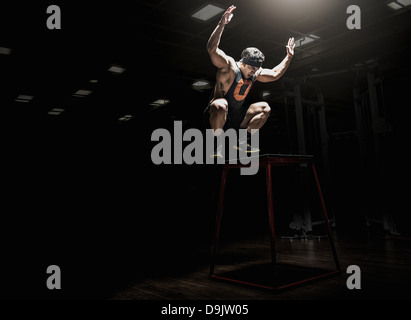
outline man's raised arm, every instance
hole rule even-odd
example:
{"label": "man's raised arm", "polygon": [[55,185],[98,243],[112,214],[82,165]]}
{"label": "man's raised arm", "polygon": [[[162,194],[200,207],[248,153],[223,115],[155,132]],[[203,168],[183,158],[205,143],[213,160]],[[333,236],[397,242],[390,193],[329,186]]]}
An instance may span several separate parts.
{"label": "man's raised arm", "polygon": [[290,38],[286,47],[287,51],[287,55],[280,64],[275,67],[272,69],[261,69],[256,79],[261,82],[269,82],[278,80],[285,72],[290,64],[291,60],[294,55],[294,46],[295,48],[294,38]]}
{"label": "man's raised arm", "polygon": [[219,22],[217,26],[211,35],[207,43],[207,50],[210,56],[212,63],[218,68],[223,68],[228,66],[229,62],[228,57],[219,47],[220,40],[226,24],[230,22],[233,15],[232,13],[236,6],[230,6],[225,12]]}

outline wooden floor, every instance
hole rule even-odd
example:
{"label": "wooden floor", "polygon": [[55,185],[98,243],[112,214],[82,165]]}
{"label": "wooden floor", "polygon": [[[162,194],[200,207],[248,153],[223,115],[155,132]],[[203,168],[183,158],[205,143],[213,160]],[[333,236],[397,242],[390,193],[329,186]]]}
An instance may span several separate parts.
{"label": "wooden floor", "polygon": [[[411,241],[406,239],[370,239],[366,241],[356,241],[344,239],[339,239],[336,235],[336,247],[342,270],[340,274],[296,287],[280,292],[272,292],[213,280],[208,277],[210,248],[205,246],[191,253],[198,263],[192,268],[182,267],[182,271],[175,270],[168,272],[167,263],[164,263],[163,272],[156,272],[132,283],[107,298],[114,300],[295,300],[328,299],[332,300],[373,299],[411,299]],[[276,245],[278,262],[303,266],[335,269],[334,263],[327,238],[319,238],[314,237],[306,239],[291,239],[277,238]],[[231,269],[240,269],[252,264],[258,264],[270,261],[269,247],[270,242],[266,236],[262,238],[225,241],[219,246],[218,257],[215,273],[219,273]],[[361,289],[349,290],[346,285],[347,278],[351,275],[345,272],[350,265],[357,265],[361,271]],[[174,260],[174,265],[179,264]]]}

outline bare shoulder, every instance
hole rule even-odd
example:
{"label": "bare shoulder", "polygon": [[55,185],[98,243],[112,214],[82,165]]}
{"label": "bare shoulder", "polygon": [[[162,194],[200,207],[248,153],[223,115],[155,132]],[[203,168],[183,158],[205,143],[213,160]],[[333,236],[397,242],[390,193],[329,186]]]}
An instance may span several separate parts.
{"label": "bare shoulder", "polygon": [[217,79],[218,81],[229,82],[234,78],[236,68],[236,64],[235,60],[231,57],[227,56],[227,61],[228,61],[227,65],[219,69],[217,73]]}
{"label": "bare shoulder", "polygon": [[237,68],[236,65],[236,61],[231,57],[229,57],[229,67],[231,71],[235,72],[236,68]]}
{"label": "bare shoulder", "polygon": [[234,72],[235,72],[235,65],[236,65],[235,61],[232,57],[228,56],[227,57],[227,62],[228,62],[224,67],[220,68],[219,69],[219,73],[222,74],[228,74]]}
{"label": "bare shoulder", "polygon": [[228,57],[228,64],[224,68],[220,68],[217,73],[216,80],[217,80],[216,85],[215,98],[221,97],[225,96],[234,80],[235,77],[236,63],[234,59],[230,57]]}

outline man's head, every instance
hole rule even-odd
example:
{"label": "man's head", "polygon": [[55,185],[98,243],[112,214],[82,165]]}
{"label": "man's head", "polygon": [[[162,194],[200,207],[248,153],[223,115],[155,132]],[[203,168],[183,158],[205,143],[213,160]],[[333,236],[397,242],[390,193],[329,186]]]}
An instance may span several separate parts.
{"label": "man's head", "polygon": [[239,66],[242,73],[243,73],[244,77],[249,78],[253,77],[256,72],[261,66],[265,59],[265,57],[263,53],[258,49],[254,47],[250,47],[243,50],[241,55],[240,64]]}

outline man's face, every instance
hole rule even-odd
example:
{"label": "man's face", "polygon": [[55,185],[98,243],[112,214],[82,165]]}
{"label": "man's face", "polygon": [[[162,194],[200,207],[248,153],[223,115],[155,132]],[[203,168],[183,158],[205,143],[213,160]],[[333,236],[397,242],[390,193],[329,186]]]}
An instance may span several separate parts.
{"label": "man's face", "polygon": [[243,68],[241,70],[245,78],[249,79],[252,78],[259,68],[257,67],[242,63]]}

